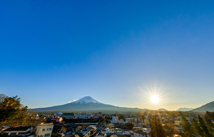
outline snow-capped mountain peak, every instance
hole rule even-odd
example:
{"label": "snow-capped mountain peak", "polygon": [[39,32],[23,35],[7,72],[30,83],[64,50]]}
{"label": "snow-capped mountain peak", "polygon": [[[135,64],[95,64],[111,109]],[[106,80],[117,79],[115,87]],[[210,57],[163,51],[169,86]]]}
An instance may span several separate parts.
{"label": "snow-capped mountain peak", "polygon": [[79,103],[83,104],[90,103],[101,103],[97,101],[89,96],[86,96],[76,101],[72,102],[73,103]]}

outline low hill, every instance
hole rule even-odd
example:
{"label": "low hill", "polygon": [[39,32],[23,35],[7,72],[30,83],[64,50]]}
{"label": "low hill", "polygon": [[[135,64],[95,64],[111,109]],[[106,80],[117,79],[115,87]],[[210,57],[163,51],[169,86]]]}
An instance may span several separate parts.
{"label": "low hill", "polygon": [[160,111],[169,111],[163,108],[161,108],[157,110]]}
{"label": "low hill", "polygon": [[198,108],[192,110],[192,111],[197,112],[204,112],[209,111],[210,112],[214,112],[214,101],[209,103],[208,103]]}

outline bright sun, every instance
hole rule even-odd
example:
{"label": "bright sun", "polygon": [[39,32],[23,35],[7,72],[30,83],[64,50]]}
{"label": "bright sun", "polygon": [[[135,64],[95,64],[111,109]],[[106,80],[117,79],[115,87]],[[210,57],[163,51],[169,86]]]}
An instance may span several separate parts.
{"label": "bright sun", "polygon": [[152,95],[151,98],[151,102],[156,105],[157,104],[159,103],[159,97],[156,95]]}

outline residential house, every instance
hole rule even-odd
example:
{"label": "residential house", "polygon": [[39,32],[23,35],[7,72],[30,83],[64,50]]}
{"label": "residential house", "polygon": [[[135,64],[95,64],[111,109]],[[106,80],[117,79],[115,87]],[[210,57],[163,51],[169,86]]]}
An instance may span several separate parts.
{"label": "residential house", "polygon": [[62,123],[63,120],[62,117],[60,117],[56,116],[52,118],[51,121],[51,122],[58,123]]}
{"label": "residential house", "polygon": [[73,119],[74,117],[74,113],[63,113],[62,116],[64,119]]}
{"label": "residential house", "polygon": [[106,128],[114,128],[116,126],[112,123],[108,123],[107,125],[106,123]]}
{"label": "residential house", "polygon": [[122,133],[124,131],[120,128],[115,128],[116,133]]}
{"label": "residential house", "polygon": [[125,118],[126,123],[131,123],[135,122],[135,119],[133,118]]}
{"label": "residential house", "polygon": [[149,134],[151,130],[149,129],[151,128],[143,128],[143,132]]}
{"label": "residential house", "polygon": [[58,110],[57,115],[61,116],[63,114],[61,113],[63,112],[59,111]]}
{"label": "residential house", "polygon": [[134,131],[139,132],[139,131],[143,131],[143,128],[141,127],[133,127]]}
{"label": "residential house", "polygon": [[125,124],[124,120],[122,119],[120,119],[119,122],[119,124]]}
{"label": "residential house", "polygon": [[94,119],[98,119],[100,117],[98,116],[93,116]]}
{"label": "residential house", "polygon": [[84,114],[79,114],[78,117],[80,119],[90,119],[92,116],[92,114],[88,113]]}

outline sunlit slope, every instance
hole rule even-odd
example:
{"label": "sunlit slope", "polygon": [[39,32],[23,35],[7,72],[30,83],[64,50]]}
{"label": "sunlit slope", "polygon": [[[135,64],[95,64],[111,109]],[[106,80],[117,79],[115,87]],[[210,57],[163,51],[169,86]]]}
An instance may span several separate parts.
{"label": "sunlit slope", "polygon": [[214,112],[214,101],[209,103],[208,103],[202,106],[192,110],[192,111],[197,112],[204,112],[209,111],[210,112]]}

